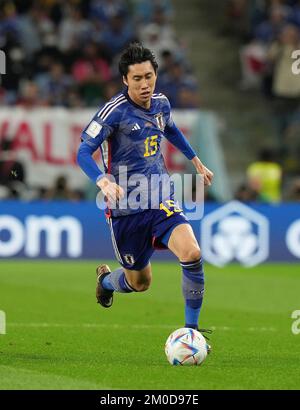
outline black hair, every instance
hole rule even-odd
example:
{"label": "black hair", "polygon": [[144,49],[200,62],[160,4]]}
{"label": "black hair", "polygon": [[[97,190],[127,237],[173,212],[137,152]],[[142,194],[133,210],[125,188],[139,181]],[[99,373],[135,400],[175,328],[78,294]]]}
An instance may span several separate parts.
{"label": "black hair", "polygon": [[158,67],[155,57],[149,48],[144,48],[141,43],[136,42],[130,44],[127,49],[125,49],[121,56],[119,63],[119,71],[121,75],[127,77],[129,66],[134,64],[138,64],[149,60],[156,74]]}

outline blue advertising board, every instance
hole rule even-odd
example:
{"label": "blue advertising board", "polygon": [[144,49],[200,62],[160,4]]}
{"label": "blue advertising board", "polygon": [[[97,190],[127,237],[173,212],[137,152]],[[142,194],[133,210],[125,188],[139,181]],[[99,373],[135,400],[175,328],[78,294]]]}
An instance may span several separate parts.
{"label": "blue advertising board", "polygon": [[[104,212],[99,210],[94,203],[90,202],[73,203],[69,202],[33,202],[1,201],[0,206],[0,259],[28,258],[33,259],[114,259],[114,254],[110,236],[110,231],[105,219]],[[191,220],[191,224],[200,243],[204,257],[209,262],[218,266],[223,266],[229,263],[236,262],[246,266],[252,266],[265,262],[300,262],[300,204],[260,205],[262,204],[245,205],[235,200],[224,204],[209,203],[205,204],[204,217],[200,220]],[[174,257],[167,251],[155,252],[154,258],[167,260]]]}

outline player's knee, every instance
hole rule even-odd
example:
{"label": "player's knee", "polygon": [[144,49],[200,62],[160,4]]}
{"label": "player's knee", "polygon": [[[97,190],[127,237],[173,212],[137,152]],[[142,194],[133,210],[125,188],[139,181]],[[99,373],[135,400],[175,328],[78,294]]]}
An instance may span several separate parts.
{"label": "player's knee", "polygon": [[144,292],[149,289],[150,285],[150,281],[149,283],[147,282],[145,283],[136,284],[135,289],[138,292]]}
{"label": "player's knee", "polygon": [[200,259],[201,257],[201,251],[199,247],[198,246],[194,246],[184,251],[182,257],[179,259],[182,261],[196,261]]}

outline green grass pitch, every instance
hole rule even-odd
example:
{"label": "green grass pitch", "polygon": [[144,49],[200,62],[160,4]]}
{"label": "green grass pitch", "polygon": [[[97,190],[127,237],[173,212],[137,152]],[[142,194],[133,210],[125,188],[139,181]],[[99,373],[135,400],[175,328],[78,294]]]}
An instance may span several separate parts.
{"label": "green grass pitch", "polygon": [[[95,303],[95,262],[55,262],[1,261],[0,266],[0,309],[6,313],[6,335],[0,335],[0,389],[193,389],[300,389],[300,336],[292,333],[292,311],[300,309],[300,265],[264,265],[249,269],[234,265],[221,269],[206,265],[206,292],[201,317],[200,326],[215,329],[210,339],[213,351],[201,367],[170,366],[164,355],[164,343],[169,333],[183,325],[183,300],[181,294],[181,271],[176,263],[153,263],[153,281],[150,289],[144,293],[124,295],[116,293],[113,307],[105,310]],[[111,267],[116,268],[116,264],[112,262]]]}

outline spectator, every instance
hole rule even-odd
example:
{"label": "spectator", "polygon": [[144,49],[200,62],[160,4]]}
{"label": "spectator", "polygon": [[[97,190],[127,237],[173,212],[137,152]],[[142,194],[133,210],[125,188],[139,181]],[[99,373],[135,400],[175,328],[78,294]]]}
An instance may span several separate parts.
{"label": "spectator", "polygon": [[178,90],[177,99],[177,108],[180,109],[195,109],[199,108],[200,103],[199,102],[198,94],[193,90],[189,87],[185,87],[183,86]]}
{"label": "spectator", "polygon": [[87,40],[89,39],[90,35],[93,31],[91,22],[84,19],[81,11],[79,7],[74,6],[67,8],[67,17],[62,20],[59,27],[59,39],[58,43],[61,51],[70,53],[86,45]]}
{"label": "spectator", "polygon": [[155,54],[158,65],[160,66],[162,59],[162,52],[167,51],[174,53],[178,47],[175,41],[170,33],[162,27],[155,23],[151,23],[146,26],[141,26],[139,35],[144,46],[148,48]]}
{"label": "spectator", "polygon": [[225,14],[227,18],[223,30],[223,34],[233,35],[237,35],[239,37],[245,37],[249,31],[249,23],[248,19],[249,7],[249,3],[245,0],[228,0],[226,3],[226,7]]}
{"label": "spectator", "polygon": [[66,105],[68,108],[72,108],[76,109],[81,108],[85,106],[83,99],[82,99],[79,91],[76,87],[72,87],[69,91],[67,96]]}
{"label": "spectator", "polygon": [[75,62],[72,68],[72,73],[75,80],[80,83],[95,81],[106,82],[111,79],[111,71],[108,63],[102,52],[101,48],[97,46],[96,42],[89,42],[84,49],[83,56],[78,58]]}
{"label": "spectator", "polygon": [[291,55],[294,50],[300,48],[300,41],[299,31],[296,26],[288,25],[282,31],[278,41],[277,41],[272,44],[268,53],[268,57],[273,64],[273,85],[272,89],[274,97],[273,104],[273,108],[274,118],[277,123],[277,129],[280,149],[283,150],[284,148],[283,140],[285,131],[290,121],[294,115],[299,105],[300,99],[300,82],[298,76],[294,75],[291,69]]}
{"label": "spectator", "polygon": [[174,55],[171,51],[167,50],[163,50],[160,55],[161,61],[159,67],[158,66],[159,71],[159,75],[162,76],[166,74],[176,62],[176,59]]}
{"label": "spectator", "polygon": [[269,19],[264,21],[254,29],[254,37],[250,43],[241,48],[240,54],[242,73],[241,89],[245,90],[255,88],[261,88],[263,77],[265,82],[268,74],[267,55],[268,48],[271,43],[277,39],[287,20],[288,12],[286,8],[282,6],[275,6],[271,8]]}
{"label": "spectator", "polygon": [[65,176],[59,176],[55,181],[53,188],[51,188],[44,193],[44,195],[43,199],[50,200],[78,200],[78,195],[69,188],[67,180]]}
{"label": "spectator", "polygon": [[3,88],[3,101],[7,104],[12,104],[16,102],[19,84],[25,65],[25,57],[20,40],[19,19],[13,4],[8,4],[1,10],[0,8],[0,47],[6,56],[6,66],[10,68],[6,71],[6,75],[0,77],[1,85]]}
{"label": "spectator", "polygon": [[273,63],[274,69],[274,73],[273,92],[275,96],[286,98],[298,98],[300,95],[300,83],[297,77],[291,72],[291,55],[294,50],[300,48],[300,33],[296,26],[290,25],[286,25],[280,35],[278,41],[273,42],[268,52],[268,58]]}
{"label": "spectator", "polygon": [[67,75],[64,68],[62,64],[58,62],[53,62],[50,67],[50,71],[46,73],[38,75],[35,80],[39,88],[40,92],[40,96],[43,101],[47,102],[47,104],[55,106],[60,105],[60,106],[67,105],[67,96],[70,89],[73,83],[71,76]]}
{"label": "spectator", "polygon": [[181,63],[175,62],[164,75],[159,78],[158,89],[167,95],[173,108],[182,108],[182,103],[183,99],[179,96],[183,89],[184,91],[189,93],[189,103],[193,100],[193,104],[197,99],[196,92],[197,94],[197,84],[196,80],[193,76],[186,73],[184,68]]}
{"label": "spectator", "polygon": [[300,0],[296,1],[292,10],[292,12],[290,16],[289,20],[291,23],[297,25],[299,29],[300,27]]}
{"label": "spectator", "polygon": [[12,148],[12,141],[6,138],[2,140],[0,147],[0,183],[2,195],[8,198],[16,198],[20,197],[22,192],[25,188],[25,171],[22,163],[17,160],[15,153]]}
{"label": "spectator", "polygon": [[37,84],[32,81],[31,81],[26,80],[22,82],[20,89],[20,96],[16,103],[16,105],[22,106],[23,107],[27,109],[31,109],[38,106],[43,105],[47,105],[47,102],[42,100],[41,98],[39,89]]}
{"label": "spectator", "polygon": [[270,11],[269,19],[265,21],[258,25],[254,31],[254,37],[260,42],[266,44],[270,44],[277,39],[279,35],[287,21],[289,13],[289,8],[282,6],[273,6]]}
{"label": "spectator", "polygon": [[103,43],[107,48],[110,52],[112,57],[114,57],[124,49],[129,43],[135,39],[135,34],[130,25],[128,21],[127,22],[122,14],[119,14],[114,16],[110,19],[109,24],[103,33],[102,39]]}
{"label": "spectator", "polygon": [[107,102],[108,101],[119,92],[121,86],[123,86],[119,83],[119,79],[117,80],[111,79],[113,80],[111,80],[105,84],[105,94],[104,98]]}
{"label": "spectator", "polygon": [[245,46],[241,48],[240,53],[241,68],[242,74],[242,78],[240,86],[241,90],[257,89],[261,88],[263,76],[265,74],[267,66],[267,50],[265,45],[264,45],[256,39],[255,39]]}
{"label": "spectator", "polygon": [[159,8],[167,19],[170,20],[173,14],[172,6],[170,0],[151,0],[153,1],[145,0],[131,0],[134,6],[135,14],[138,23],[142,24],[147,24],[153,21],[154,14],[156,9]]}
{"label": "spectator", "polygon": [[21,41],[26,57],[30,60],[36,52],[37,52],[46,44],[49,39],[49,35],[54,35],[54,31],[55,29],[54,25],[47,15],[44,9],[40,5],[36,4],[30,8],[28,14],[20,15],[19,20],[20,41]]}
{"label": "spectator", "polygon": [[257,201],[258,197],[258,193],[254,190],[246,183],[245,183],[241,185],[240,185],[237,190],[234,196],[235,199],[240,201],[241,202],[253,202]]}
{"label": "spectator", "polygon": [[289,123],[284,136],[284,155],[282,161],[284,167],[284,171],[289,174],[293,174],[294,175],[300,173],[300,164],[299,160],[300,152],[300,137],[299,139],[300,131],[300,111],[299,109],[292,121]]}
{"label": "spectator", "polygon": [[126,16],[127,14],[127,9],[124,0],[92,0],[90,7],[90,18],[95,19],[99,19],[103,23],[107,24],[113,17],[117,15],[121,15]]}
{"label": "spectator", "polygon": [[288,193],[287,200],[295,202],[300,202],[300,177],[297,177],[292,183],[289,194]]}
{"label": "spectator", "polygon": [[103,98],[104,94],[104,84],[111,80],[111,71],[107,61],[103,57],[96,43],[92,42],[85,47],[83,56],[75,62],[72,68],[72,74],[75,80],[79,85],[81,94],[87,105],[99,104],[99,99]]}
{"label": "spectator", "polygon": [[259,154],[258,160],[249,165],[247,171],[247,175],[248,185],[250,189],[256,192],[258,196],[258,200],[265,202],[275,203],[281,201],[281,193],[282,171],[281,166],[276,162],[275,157],[274,151],[268,148],[263,148]]}

